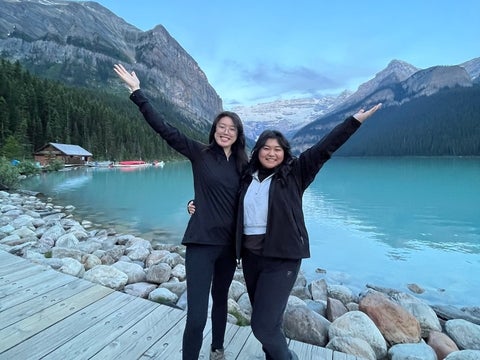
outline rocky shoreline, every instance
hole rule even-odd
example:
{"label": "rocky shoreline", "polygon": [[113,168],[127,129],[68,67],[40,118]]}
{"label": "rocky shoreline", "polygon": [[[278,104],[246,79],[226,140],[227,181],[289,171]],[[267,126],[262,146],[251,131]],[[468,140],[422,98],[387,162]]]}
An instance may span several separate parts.
{"label": "rocky shoreline", "polygon": [[[369,285],[359,294],[342,285],[327,283],[324,278],[308,282],[301,273],[289,299],[284,319],[285,332],[289,338],[347,353],[366,359],[449,359],[480,359],[480,307],[458,308],[450,306],[430,306],[411,294]],[[178,245],[156,244],[131,234],[119,234],[113,229],[98,228],[90,222],[75,219],[73,205],[64,207],[53,204],[49,198],[43,199],[37,194],[25,191],[12,192],[0,191],[0,249],[35,262],[47,265],[56,270],[133,295],[182,309],[186,308],[186,292],[187,286],[184,262],[185,247]],[[240,268],[236,273],[229,294],[229,321],[241,325],[249,325],[251,308]],[[414,293],[416,289],[414,285],[410,290]]]}

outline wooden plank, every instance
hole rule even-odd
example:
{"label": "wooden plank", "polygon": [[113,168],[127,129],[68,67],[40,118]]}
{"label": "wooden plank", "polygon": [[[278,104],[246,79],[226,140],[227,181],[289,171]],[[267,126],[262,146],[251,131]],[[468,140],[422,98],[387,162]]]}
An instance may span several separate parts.
{"label": "wooden plank", "polygon": [[37,296],[29,300],[18,303],[18,296],[13,296],[6,299],[0,303],[0,315],[2,319],[0,323],[0,330],[8,326],[35,314],[35,313],[66,299],[95,285],[87,281],[77,279],[76,281],[72,281],[62,286],[45,293],[41,296]]}
{"label": "wooden plank", "polygon": [[319,359],[326,360],[333,360],[333,351],[328,349],[304,343],[298,341],[290,340],[289,344],[289,348],[294,351],[298,355],[299,359],[306,360],[315,360]]}
{"label": "wooden plank", "polygon": [[[100,321],[132,300],[117,292],[111,292],[111,293],[86,307],[68,316],[51,326],[41,330],[4,353],[0,354],[0,359],[11,359],[13,358],[33,360],[42,358],[49,353],[53,351],[63,344],[73,339],[84,331]],[[92,290],[95,288],[89,288],[78,296],[90,296],[87,290]],[[103,288],[102,286],[94,285],[98,288]],[[63,306],[69,306],[68,302]],[[65,359],[70,358],[67,355]],[[31,351],[35,348],[35,352]]]}
{"label": "wooden plank", "polygon": [[[199,356],[200,359],[209,359],[210,355],[210,351],[212,340],[211,323],[211,319],[209,316],[207,323],[204,333],[204,338],[202,343],[202,347]],[[232,324],[227,323],[224,340],[225,356],[228,357],[229,351],[229,347],[228,345],[237,332],[239,327]]]}
{"label": "wooden plank", "polygon": [[[59,347],[53,352],[42,358],[52,360],[62,360],[69,358],[78,360],[89,359],[98,352],[102,350],[106,345],[113,341],[136,323],[140,319],[152,312],[156,307],[154,303],[141,298],[131,296],[123,293],[119,293],[130,300],[128,303],[118,308],[102,320],[96,323],[75,337],[75,338]],[[102,333],[101,340],[97,335]]]}
{"label": "wooden plank", "polygon": [[45,293],[47,293],[52,290],[59,288],[78,279],[78,278],[71,276],[61,276],[52,269],[48,278],[43,277],[41,278],[34,276],[33,283],[28,286],[14,285],[21,287],[16,291],[4,291],[9,294],[7,296],[1,297],[0,309],[1,311],[6,310],[10,307],[15,306],[29,300],[43,297]]}
{"label": "wooden plank", "polygon": [[182,356],[182,347],[183,331],[185,326],[186,320],[186,315],[183,318],[162,337],[146,351],[144,353],[139,359],[147,360],[156,359],[181,360]]}
{"label": "wooden plank", "polygon": [[29,266],[29,261],[26,260],[20,257],[11,255],[11,256],[6,257],[4,256],[0,257],[0,276],[2,276],[6,274],[12,273],[12,270],[15,270],[23,268]]}
{"label": "wooden plank", "polygon": [[3,273],[0,279],[0,286],[8,285],[17,281],[23,279],[40,272],[41,271],[52,271],[53,269],[46,267],[39,267],[26,261],[24,261],[13,267],[8,268],[8,270]]}
{"label": "wooden plank", "polygon": [[108,294],[113,292],[114,290],[100,286],[96,286],[89,289],[68,299],[36,313],[32,316],[0,330],[0,353],[10,348],[34,335],[44,329],[52,325],[104,297]]}
{"label": "wooden plank", "polygon": [[[227,330],[225,340],[225,354],[228,359],[237,359],[237,355],[240,353],[244,346],[244,345],[251,333],[251,327],[242,326],[242,327],[231,324],[227,324]],[[243,357],[238,357],[239,360]]]}
{"label": "wooden plank", "polygon": [[109,360],[107,359],[126,360],[137,359],[141,357],[144,352],[151,347],[166,333],[173,327],[177,325],[186,316],[186,312],[166,306],[159,305],[156,309],[149,314],[139,320],[139,322],[118,337],[91,358],[93,360]]}
{"label": "wooden plank", "polygon": [[30,273],[25,277],[14,281],[0,288],[0,297],[4,297],[14,293],[16,293],[25,289],[31,289],[46,282],[53,281],[58,278],[58,272],[52,269],[46,270],[38,270],[34,273]]}
{"label": "wooden plank", "polygon": [[[239,346],[239,344],[234,345],[237,349],[239,347],[238,355],[235,359],[241,360],[246,359],[254,359],[261,360],[265,359],[265,355],[262,349],[261,343],[256,339],[252,332],[250,327],[240,327],[236,335],[235,342],[242,338],[243,345]],[[233,340],[229,345],[229,349],[233,350]]]}
{"label": "wooden plank", "polygon": [[11,266],[22,262],[23,258],[20,257],[9,253],[5,251],[1,250],[0,251],[0,275],[3,270],[3,268]]}
{"label": "wooden plank", "polygon": [[39,297],[51,290],[62,286],[77,279],[74,277],[65,275],[61,276],[57,271],[52,270],[46,273],[41,273],[31,276],[31,278],[19,281],[12,285],[10,289],[0,289],[0,293],[4,296],[0,296],[2,309],[27,301],[33,298]]}

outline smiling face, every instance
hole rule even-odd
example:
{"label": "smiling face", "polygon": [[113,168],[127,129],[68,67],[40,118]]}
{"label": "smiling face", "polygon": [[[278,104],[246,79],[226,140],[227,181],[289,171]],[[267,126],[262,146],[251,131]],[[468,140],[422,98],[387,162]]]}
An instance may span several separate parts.
{"label": "smiling face", "polygon": [[285,154],[283,148],[279,143],[277,139],[271,138],[266,141],[264,146],[259,149],[258,156],[259,161],[262,166],[267,169],[271,169],[276,167],[282,163],[284,159]]}
{"label": "smiling face", "polygon": [[216,143],[224,149],[230,151],[231,147],[237,139],[237,135],[238,131],[232,119],[227,116],[225,116],[220,119],[216,125],[214,136]]}

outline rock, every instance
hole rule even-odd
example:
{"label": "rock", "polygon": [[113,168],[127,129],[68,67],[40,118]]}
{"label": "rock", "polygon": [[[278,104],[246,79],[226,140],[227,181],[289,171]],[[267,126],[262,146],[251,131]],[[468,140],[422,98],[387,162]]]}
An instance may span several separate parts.
{"label": "rock", "polygon": [[322,301],[327,302],[328,293],[327,284],[325,280],[323,279],[318,279],[320,280],[315,280],[310,283],[309,288],[310,286],[310,291],[312,295],[312,299],[318,301]]}
{"label": "rock", "polygon": [[95,255],[91,254],[85,254],[82,258],[82,263],[83,263],[86,270],[89,270],[94,267],[102,264],[100,259]]}
{"label": "rock", "polygon": [[97,283],[115,290],[120,290],[124,288],[128,281],[128,276],[121,271],[110,266],[102,265],[98,265],[93,268],[85,272],[84,279],[92,282]]}
{"label": "rock", "polygon": [[351,337],[361,339],[367,342],[371,347],[375,353],[377,359],[383,359],[387,353],[387,345],[384,338],[372,320],[364,313],[360,311],[352,311],[343,315],[334,321],[330,326],[328,330],[328,336],[331,340],[336,337]]}
{"label": "rock", "polygon": [[327,306],[327,302],[325,301],[320,301],[310,300],[306,299],[305,302],[307,306],[308,307],[323,317],[327,318],[327,311],[326,313]]}
{"label": "rock", "polygon": [[420,325],[416,318],[399,305],[391,300],[385,295],[379,292],[373,290],[369,290],[361,297],[359,304],[359,309],[371,318],[387,341],[392,345],[403,343],[418,343],[421,339],[421,332]]}
{"label": "rock", "polygon": [[416,294],[420,294],[424,293],[425,290],[416,284],[407,284],[408,289],[414,293]]}
{"label": "rock", "polygon": [[427,341],[427,344],[434,349],[438,359],[443,359],[451,353],[459,350],[458,347],[452,339],[447,335],[441,332],[437,331],[430,331]]}
{"label": "rock", "polygon": [[161,283],[159,287],[161,287],[165,288],[169,290],[175,294],[180,298],[186,291],[187,287],[186,281],[177,281],[173,282],[171,281]]}
{"label": "rock", "polygon": [[366,360],[377,360],[376,355],[371,346],[364,340],[359,338],[349,337],[341,337],[337,336],[332,339],[327,343],[326,348],[331,350],[345,353],[353,355]]}
{"label": "rock", "polygon": [[180,281],[185,281],[186,279],[186,269],[184,264],[177,264],[172,270],[171,276],[176,278]]}
{"label": "rock", "polygon": [[180,264],[183,265],[185,264],[185,261],[179,254],[175,253],[168,252],[161,260],[162,263],[166,263],[167,264],[171,267],[173,268],[178,265]]}
{"label": "rock", "polygon": [[348,312],[348,310],[343,304],[340,300],[335,299],[329,297],[327,300],[327,311],[326,309],[327,318],[331,323],[339,317]]}
{"label": "rock", "polygon": [[341,285],[328,285],[327,287],[328,293],[328,297],[330,297],[336,299],[340,301],[344,304],[346,304],[350,302],[357,302],[358,300],[357,296],[353,294],[352,290],[345,286]]}
{"label": "rock", "polygon": [[237,303],[240,307],[241,311],[244,313],[250,318],[252,312],[252,308],[251,303],[249,298],[248,293],[245,292],[238,298]]}
{"label": "rock", "polygon": [[178,299],[178,296],[173,293],[169,290],[165,288],[158,288],[149,293],[148,298],[150,300],[154,301],[158,303],[167,305],[171,306],[175,306],[176,303]]}
{"label": "rock", "polygon": [[63,258],[62,261],[62,266],[58,269],[60,272],[68,274],[77,277],[82,278],[85,273],[85,269],[82,263],[72,258]]}
{"label": "rock", "polygon": [[479,360],[480,358],[480,351],[476,350],[463,350],[461,351],[453,352],[446,357],[445,360]]}
{"label": "rock", "polygon": [[329,321],[310,309],[305,305],[292,305],[290,302],[287,306],[284,316],[284,320],[283,324],[285,333],[288,338],[323,347],[328,343],[328,329],[330,325]]}
{"label": "rock", "polygon": [[55,247],[53,248],[52,249],[52,257],[57,258],[72,258],[80,262],[81,262],[82,258],[85,254],[81,251],[76,249],[65,248],[59,247]]}
{"label": "rock", "polygon": [[246,293],[246,288],[244,284],[238,281],[234,280],[233,280],[230,286],[229,290],[228,297],[231,298],[236,301],[239,299],[242,294]]}
{"label": "rock", "polygon": [[172,270],[170,266],[168,264],[164,263],[159,263],[148,268],[146,276],[147,281],[153,283],[160,284],[168,281],[170,278]]}
{"label": "rock", "polygon": [[137,282],[139,283],[127,284],[124,288],[124,292],[130,295],[131,295],[143,298],[148,298],[148,295],[158,287],[154,284],[145,282]]}
{"label": "rock", "polygon": [[147,257],[145,261],[145,264],[147,268],[153,265],[155,265],[161,262],[161,259],[171,252],[167,251],[169,250],[153,250]]}
{"label": "rock", "polygon": [[79,245],[79,241],[73,233],[67,233],[62,235],[55,241],[55,246],[57,247],[70,248],[75,248]]}
{"label": "rock", "polygon": [[438,360],[435,351],[429,346],[422,342],[417,344],[398,344],[391,347],[388,352],[388,358],[391,360]]}
{"label": "rock", "polygon": [[392,299],[405,309],[417,319],[420,325],[422,338],[427,338],[431,330],[432,331],[440,331],[442,330],[440,322],[433,309],[425,303],[418,299],[408,294],[404,293],[399,293],[392,295]]}
{"label": "rock", "polygon": [[234,316],[236,320],[234,324],[249,325],[250,323],[250,316],[243,311],[238,304],[233,299],[229,298],[228,301],[228,313]]}
{"label": "rock", "polygon": [[127,284],[135,283],[140,282],[144,282],[146,279],[146,273],[142,266],[136,264],[123,261],[119,261],[115,263],[111,266],[121,271],[127,275],[128,279]]}
{"label": "rock", "polygon": [[446,305],[435,305],[431,306],[439,318],[444,320],[459,319],[463,319],[478,325],[480,325],[480,315],[476,316],[464,310],[459,309],[455,307]]}
{"label": "rock", "polygon": [[24,240],[17,234],[13,234],[7,236],[1,240],[0,241],[1,244],[10,246],[14,246],[22,244]]}
{"label": "rock", "polygon": [[480,325],[477,325],[465,320],[461,319],[455,319],[449,320],[445,323],[445,330],[452,340],[456,343],[460,350],[480,350]]}

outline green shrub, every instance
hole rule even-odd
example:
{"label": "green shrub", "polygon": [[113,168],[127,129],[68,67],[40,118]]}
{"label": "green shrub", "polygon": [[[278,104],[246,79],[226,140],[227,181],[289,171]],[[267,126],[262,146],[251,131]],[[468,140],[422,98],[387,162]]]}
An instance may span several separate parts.
{"label": "green shrub", "polygon": [[0,189],[16,189],[19,184],[19,178],[20,174],[16,166],[13,165],[3,157],[0,161]]}
{"label": "green shrub", "polygon": [[63,161],[56,159],[49,161],[45,168],[48,171],[57,171],[64,168],[64,166],[65,166]]}
{"label": "green shrub", "polygon": [[246,326],[250,325],[249,321],[241,314],[237,311],[235,310],[231,310],[229,313],[234,316],[237,320],[237,324],[235,325],[242,326]]}
{"label": "green shrub", "polygon": [[33,162],[29,161],[21,161],[17,166],[17,168],[20,174],[28,176],[31,175],[36,174],[40,172],[40,168]]}

